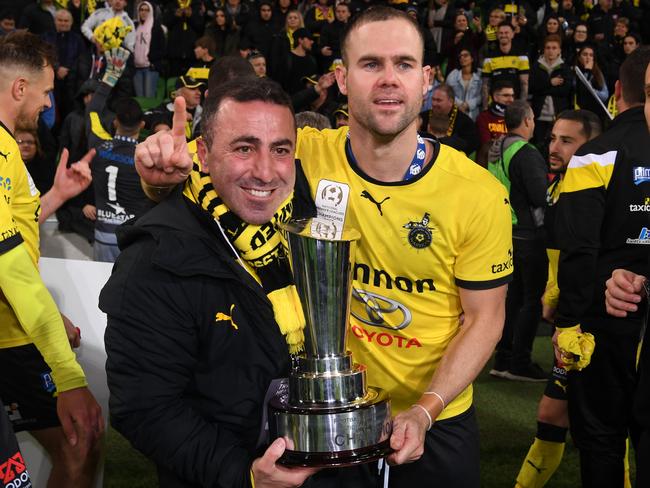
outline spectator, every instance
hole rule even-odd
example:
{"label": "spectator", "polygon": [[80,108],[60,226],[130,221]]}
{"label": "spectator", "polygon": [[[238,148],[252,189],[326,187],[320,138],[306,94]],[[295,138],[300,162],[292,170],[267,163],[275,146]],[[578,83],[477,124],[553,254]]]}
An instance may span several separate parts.
{"label": "spectator", "polygon": [[488,157],[488,169],[508,187],[512,213],[513,235],[513,249],[511,266],[514,266],[514,278],[508,289],[506,301],[506,316],[502,338],[497,345],[494,366],[490,372],[492,376],[514,380],[541,382],[546,381],[547,376],[543,369],[531,359],[532,348],[542,310],[540,301],[546,284],[548,263],[542,226],[546,201],[547,179],[547,167],[544,159],[538,150],[528,142],[534,134],[535,118],[532,110],[526,101],[516,101],[506,107],[505,120],[508,132],[502,139],[494,141]]}
{"label": "spectator", "polygon": [[487,166],[487,158],[489,149],[493,141],[499,138],[507,133],[505,122],[505,110],[507,106],[513,102],[515,98],[513,84],[508,80],[498,80],[491,86],[491,95],[492,101],[487,111],[480,112],[476,122],[478,130],[480,146],[477,156],[476,162],[483,166]]}
{"label": "spectator", "polygon": [[216,44],[213,38],[209,36],[203,36],[195,41],[194,53],[196,61],[186,74],[200,82],[206,83],[209,76],[209,71],[216,58],[215,55]]}
{"label": "spectator", "polygon": [[462,112],[454,102],[455,99],[453,89],[447,85],[443,84],[434,89],[432,99],[432,105],[431,114],[434,115],[447,117],[448,122],[445,135],[449,138],[453,139],[453,143],[448,144],[469,156],[478,149],[479,141],[476,125],[469,116]]}
{"label": "spectator", "polygon": [[527,55],[522,51],[513,45],[514,29],[511,24],[504,23],[500,25],[497,32],[498,42],[498,46],[494,51],[488,52],[483,64],[483,106],[486,110],[489,102],[488,94],[490,91],[490,84],[498,80],[507,80],[511,82],[515,90],[515,97],[519,99],[526,100],[528,93],[529,61]]}
{"label": "spectator", "polygon": [[[86,80],[76,95],[75,101],[78,106],[66,116],[63,122],[59,138],[59,151],[66,147],[69,152],[69,160],[74,161],[81,159],[88,150],[88,144],[85,131],[85,107],[91,99],[99,84],[97,80],[92,79]],[[94,241],[94,223],[87,217],[93,213],[90,208],[95,204],[92,185],[77,196],[64,203],[56,212],[59,231],[74,232],[90,242]],[[104,127],[112,127],[113,114],[105,110],[101,122]]]}
{"label": "spectator", "polygon": [[16,23],[15,16],[12,11],[7,9],[0,13],[0,36],[6,35],[6,34],[14,31],[16,27]]}
{"label": "spectator", "polygon": [[452,30],[453,26],[453,19],[454,11],[453,7],[449,4],[449,0],[435,0],[429,4],[431,6],[428,12],[427,24],[435,42],[437,52],[441,51],[443,39],[447,37]]}
{"label": "spectator", "polygon": [[[578,52],[573,69],[579,69],[595,92],[599,100],[606,106],[609,97],[609,93],[605,78],[595,58],[595,50],[593,46],[589,45],[584,45]],[[576,108],[586,109],[598,115],[602,122],[610,118],[603,108],[603,106],[594,97],[591,92],[582,82],[577,76],[575,79],[575,94]]]}
{"label": "spectator", "polygon": [[481,35],[475,33],[470,29],[468,17],[464,12],[460,11],[455,14],[453,22],[454,28],[443,41],[443,46],[442,51],[447,57],[447,65],[446,72],[449,73],[459,67],[459,55],[462,50],[468,50],[471,54],[473,58],[477,58],[483,39]]}
{"label": "spectator", "polygon": [[[223,5],[227,13],[233,21],[236,29],[240,30],[245,28],[250,18],[250,9],[248,3],[242,3],[241,0],[225,0]],[[218,8],[215,12],[215,17],[217,14]]]}
{"label": "spectator", "polygon": [[282,85],[291,96],[304,88],[303,78],[312,76],[318,72],[318,67],[316,61],[311,53],[314,42],[313,34],[304,27],[295,31],[293,34],[295,48],[290,52],[286,72],[287,74]]}
{"label": "spectator", "polygon": [[45,194],[52,187],[56,168],[55,161],[55,155],[53,152],[45,153],[40,144],[37,130],[34,128],[25,128],[17,127],[14,135],[22,158],[36,187],[41,194]]}
{"label": "spectator", "polygon": [[458,68],[450,72],[447,77],[446,82],[453,90],[455,95],[455,103],[462,112],[468,115],[474,121],[476,120],[482,103],[481,80],[481,75],[476,65],[475,59],[471,51],[463,48],[459,53],[458,58]]}
{"label": "spectator", "polygon": [[56,7],[53,0],[37,0],[36,2],[27,6],[23,11],[19,24],[19,29],[26,29],[32,33],[39,35],[49,32],[50,33],[56,32],[54,21],[54,16],[56,11]]}
{"label": "spectator", "polygon": [[295,45],[293,34],[298,28],[304,28],[304,23],[301,14],[296,10],[291,10],[286,16],[284,29],[274,36],[272,47],[272,52],[270,62],[270,76],[277,81],[281,81],[286,74],[286,69],[290,52],[294,49]]}
{"label": "spectator", "polygon": [[623,50],[626,57],[639,47],[641,43],[640,37],[636,34],[629,34],[624,37],[623,42]]}
{"label": "spectator", "polygon": [[100,8],[94,11],[82,24],[81,29],[84,36],[92,43],[97,44],[94,34],[94,30],[99,26],[108,20],[115,17],[119,17],[125,26],[132,28],[124,40],[124,46],[132,53],[135,45],[135,25],[125,9],[127,2],[126,0],[112,0],[111,5],[104,8]]}
{"label": "spectator", "polygon": [[305,27],[312,32],[315,41],[319,41],[322,29],[328,24],[332,23],[335,19],[334,10],[330,4],[330,0],[317,0],[315,4],[308,10],[304,13],[304,19]]}
{"label": "spectator", "polygon": [[249,41],[253,49],[263,54],[264,58],[269,58],[273,37],[280,29],[275,18],[273,11],[273,3],[269,0],[262,0],[259,5],[258,15],[249,21],[243,31],[243,37]]}
{"label": "spectator", "polygon": [[500,25],[505,22],[506,18],[505,12],[499,8],[495,8],[490,11],[488,19],[488,23],[483,31],[483,38],[484,36],[483,44],[487,53],[496,50],[498,46],[497,32]]}
{"label": "spectator", "polygon": [[147,1],[142,1],[138,7],[138,19],[136,25],[136,35],[134,53],[134,62],[135,66],[134,85],[136,96],[151,98],[156,97],[158,81],[162,68],[163,58],[165,50],[165,34],[159,21],[155,16],[153,5]]}
{"label": "spectator", "polygon": [[204,31],[204,25],[203,18],[200,12],[200,7],[199,2],[193,1],[187,8],[181,8],[175,0],[170,0],[167,4],[163,14],[163,23],[168,29],[166,58],[168,63],[168,75],[173,76],[184,75],[194,62],[195,58],[193,50],[195,41]]}
{"label": "spectator", "polygon": [[293,4],[292,0],[278,0],[276,8],[274,9],[273,18],[275,19],[276,27],[280,30],[285,24],[287,15],[290,11],[295,9],[295,5]]}
{"label": "spectator", "polygon": [[337,108],[333,113],[335,123],[334,128],[338,129],[343,126],[349,126],[349,115],[347,102],[338,106]]}
{"label": "spectator", "polygon": [[174,110],[174,99],[177,97],[184,97],[186,109],[186,120],[185,133],[188,140],[194,138],[198,132],[201,116],[203,111],[200,104],[201,100],[201,91],[202,83],[186,75],[182,75],[176,79],[175,90],[171,93],[172,102],[164,102],[159,106],[145,113],[146,128],[155,132],[164,129],[171,129],[172,125]]}
{"label": "spectator", "polygon": [[[555,35],[561,38],[560,39],[561,43],[564,43],[564,32],[561,26],[561,22],[558,15],[554,13],[547,17],[544,23],[541,27],[537,36],[537,39],[542,41],[550,35]],[[544,46],[539,46],[543,52]]]}
{"label": "spectator", "polygon": [[319,42],[320,53],[322,57],[322,64],[321,62],[322,71],[327,71],[334,60],[341,58],[340,39],[343,31],[351,15],[350,6],[345,3],[339,3],[334,10],[335,20],[323,26]]}
{"label": "spectator", "polygon": [[572,36],[563,47],[563,57],[568,65],[573,65],[579,50],[588,43],[589,33],[587,23],[581,21],[576,24]]}
{"label": "spectator", "polygon": [[211,37],[215,43],[215,55],[218,57],[234,55],[238,53],[240,35],[240,31],[233,18],[226,8],[220,7],[215,10],[214,22],[208,25],[205,30],[205,35]]}
{"label": "spectator", "polygon": [[329,120],[326,116],[316,112],[310,111],[304,111],[296,114],[296,127],[298,128],[311,127],[319,130],[326,129],[330,129],[331,125]]}
{"label": "spectator", "polygon": [[55,72],[54,89],[54,95],[60,120],[64,118],[66,114],[73,110],[73,100],[76,89],[70,71],[74,69],[78,60],[87,50],[81,35],[71,30],[73,23],[73,17],[67,9],[59,9],[55,15],[55,24],[56,32],[47,32],[42,35],[43,39],[56,47],[57,57],[57,64]]}
{"label": "spectator", "polygon": [[569,66],[565,64],[561,56],[561,38],[555,34],[551,34],[544,39],[543,52],[531,69],[530,91],[532,98],[532,108],[535,115],[535,132],[533,136],[533,142],[539,148],[544,148],[553,123],[559,113],[569,108],[571,103],[570,97],[573,87],[572,73]]}
{"label": "spectator", "polygon": [[264,56],[261,52],[253,51],[247,58],[250,63],[255,71],[255,74],[259,77],[266,77],[266,61]]}
{"label": "spectator", "polygon": [[612,7],[612,0],[600,0],[592,9],[589,15],[589,30],[595,41],[598,42],[608,41],[613,34],[614,22],[615,20],[612,16],[610,11]]}

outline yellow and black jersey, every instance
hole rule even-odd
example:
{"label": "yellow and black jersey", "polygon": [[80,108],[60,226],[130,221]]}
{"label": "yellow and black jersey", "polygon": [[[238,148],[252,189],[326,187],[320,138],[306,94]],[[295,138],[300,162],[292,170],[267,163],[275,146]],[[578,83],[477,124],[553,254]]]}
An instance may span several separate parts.
{"label": "yellow and black jersey", "polygon": [[556,308],[559,297],[559,288],[557,282],[557,277],[559,257],[559,251],[555,236],[555,212],[557,208],[557,203],[563,187],[563,178],[558,174],[555,180],[551,183],[547,191],[547,205],[544,217],[544,229],[546,233],[546,250],[549,263],[548,266],[548,277],[543,299],[546,305]]}
{"label": "yellow and black jersey", "polygon": [[[5,253],[24,242],[32,262],[37,266],[39,257],[39,238],[38,219],[40,211],[40,204],[39,193],[31,178],[21,157],[18,146],[11,132],[0,122],[0,193],[2,197],[0,201],[0,253]],[[3,298],[0,302],[0,322],[2,326],[2,333],[0,337],[0,348],[22,345],[31,342],[25,334],[14,312],[7,301]]]}
{"label": "yellow and black jersey", "polygon": [[[499,286],[509,281],[512,268],[510,207],[504,187],[485,170],[454,149],[436,143],[434,158],[416,177],[406,182],[384,183],[369,178],[348,160],[346,149],[347,127],[339,129],[319,131],[309,128],[299,130],[296,155],[309,182],[319,215],[336,226],[350,226],[361,233],[353,270],[353,298],[349,346],[356,360],[368,366],[368,382],[389,390],[396,413],[409,408],[425,390],[449,343],[459,330],[459,317],[462,312],[458,288],[487,289]],[[440,418],[447,418],[461,413],[470,406],[472,398],[471,385],[448,405]]]}
{"label": "yellow and black jersey", "polygon": [[[615,118],[608,131],[579,148],[568,165],[556,211],[555,237],[561,251],[558,278],[560,294],[556,324],[561,327],[575,326],[585,318],[608,318],[604,304],[605,283],[615,268],[625,268],[640,274],[647,272],[647,258],[650,247],[650,143],[642,106],[627,110]],[[632,321],[621,321],[617,327],[623,328]]]}
{"label": "yellow and black jersey", "polygon": [[37,264],[39,257],[39,237],[38,220],[40,212],[40,195],[22,160],[17,143],[9,130],[0,121],[0,193],[3,197],[2,208],[0,212],[0,252],[5,252],[21,242],[25,242],[31,258]]}
{"label": "yellow and black jersey", "polygon": [[523,51],[516,49],[514,45],[508,54],[503,54],[498,47],[494,50],[488,52],[483,62],[482,73],[483,77],[488,78],[492,84],[497,80],[508,80],[512,82],[515,89],[515,93],[518,98],[520,91],[520,75],[528,74],[530,68],[528,56]]}

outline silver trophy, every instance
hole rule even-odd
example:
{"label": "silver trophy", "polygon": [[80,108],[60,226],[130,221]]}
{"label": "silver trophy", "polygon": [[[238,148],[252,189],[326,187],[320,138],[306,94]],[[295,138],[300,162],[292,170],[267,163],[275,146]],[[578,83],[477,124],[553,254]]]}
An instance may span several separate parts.
{"label": "silver trophy", "polygon": [[352,264],[359,233],[353,230],[341,231],[331,222],[311,219],[291,222],[284,227],[287,234],[295,282],[306,319],[304,353],[296,359],[289,377],[270,400],[268,406],[269,431],[272,439],[285,437],[288,447],[280,461],[285,465],[306,466],[339,466],[357,464],[377,460],[390,452],[389,440],[392,429],[390,399],[384,390],[366,385],[366,366],[354,363],[346,347],[351,296]]}

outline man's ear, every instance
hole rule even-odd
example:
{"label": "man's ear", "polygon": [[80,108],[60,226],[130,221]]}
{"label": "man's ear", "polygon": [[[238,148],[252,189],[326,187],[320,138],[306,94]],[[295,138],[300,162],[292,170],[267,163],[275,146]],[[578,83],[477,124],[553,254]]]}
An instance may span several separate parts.
{"label": "man's ear", "polygon": [[21,101],[24,99],[27,90],[28,82],[25,78],[19,77],[14,80],[11,86],[11,93],[14,100]]}
{"label": "man's ear", "polygon": [[347,88],[346,84],[347,76],[347,70],[345,66],[337,65],[335,71],[335,75],[337,83],[339,90],[342,94],[347,96]]}
{"label": "man's ear", "polygon": [[207,159],[208,153],[208,149],[206,144],[203,138],[199,138],[196,140],[197,144],[197,155],[200,162],[201,167],[201,171],[205,173],[209,173],[208,163]]}
{"label": "man's ear", "polygon": [[422,67],[423,73],[423,91],[422,93],[424,97],[428,91],[431,80],[431,77],[434,76],[434,75],[430,66],[427,65]]}

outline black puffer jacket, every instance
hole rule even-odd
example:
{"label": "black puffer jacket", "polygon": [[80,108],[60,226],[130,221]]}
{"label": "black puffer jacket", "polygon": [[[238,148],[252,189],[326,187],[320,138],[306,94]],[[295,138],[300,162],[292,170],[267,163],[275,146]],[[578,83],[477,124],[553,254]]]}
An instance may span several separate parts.
{"label": "black puffer jacket", "polygon": [[260,454],[256,448],[259,435],[265,394],[272,379],[287,376],[289,368],[288,347],[274,319],[272,306],[261,288],[235,260],[234,255],[211,218],[188,200],[178,191],[135,222],[118,228],[118,242],[122,250],[111,277],[100,295],[100,308],[109,315],[105,337],[111,420],[112,425],[145,455],[186,482],[206,487],[250,487],[249,470],[252,460]]}

